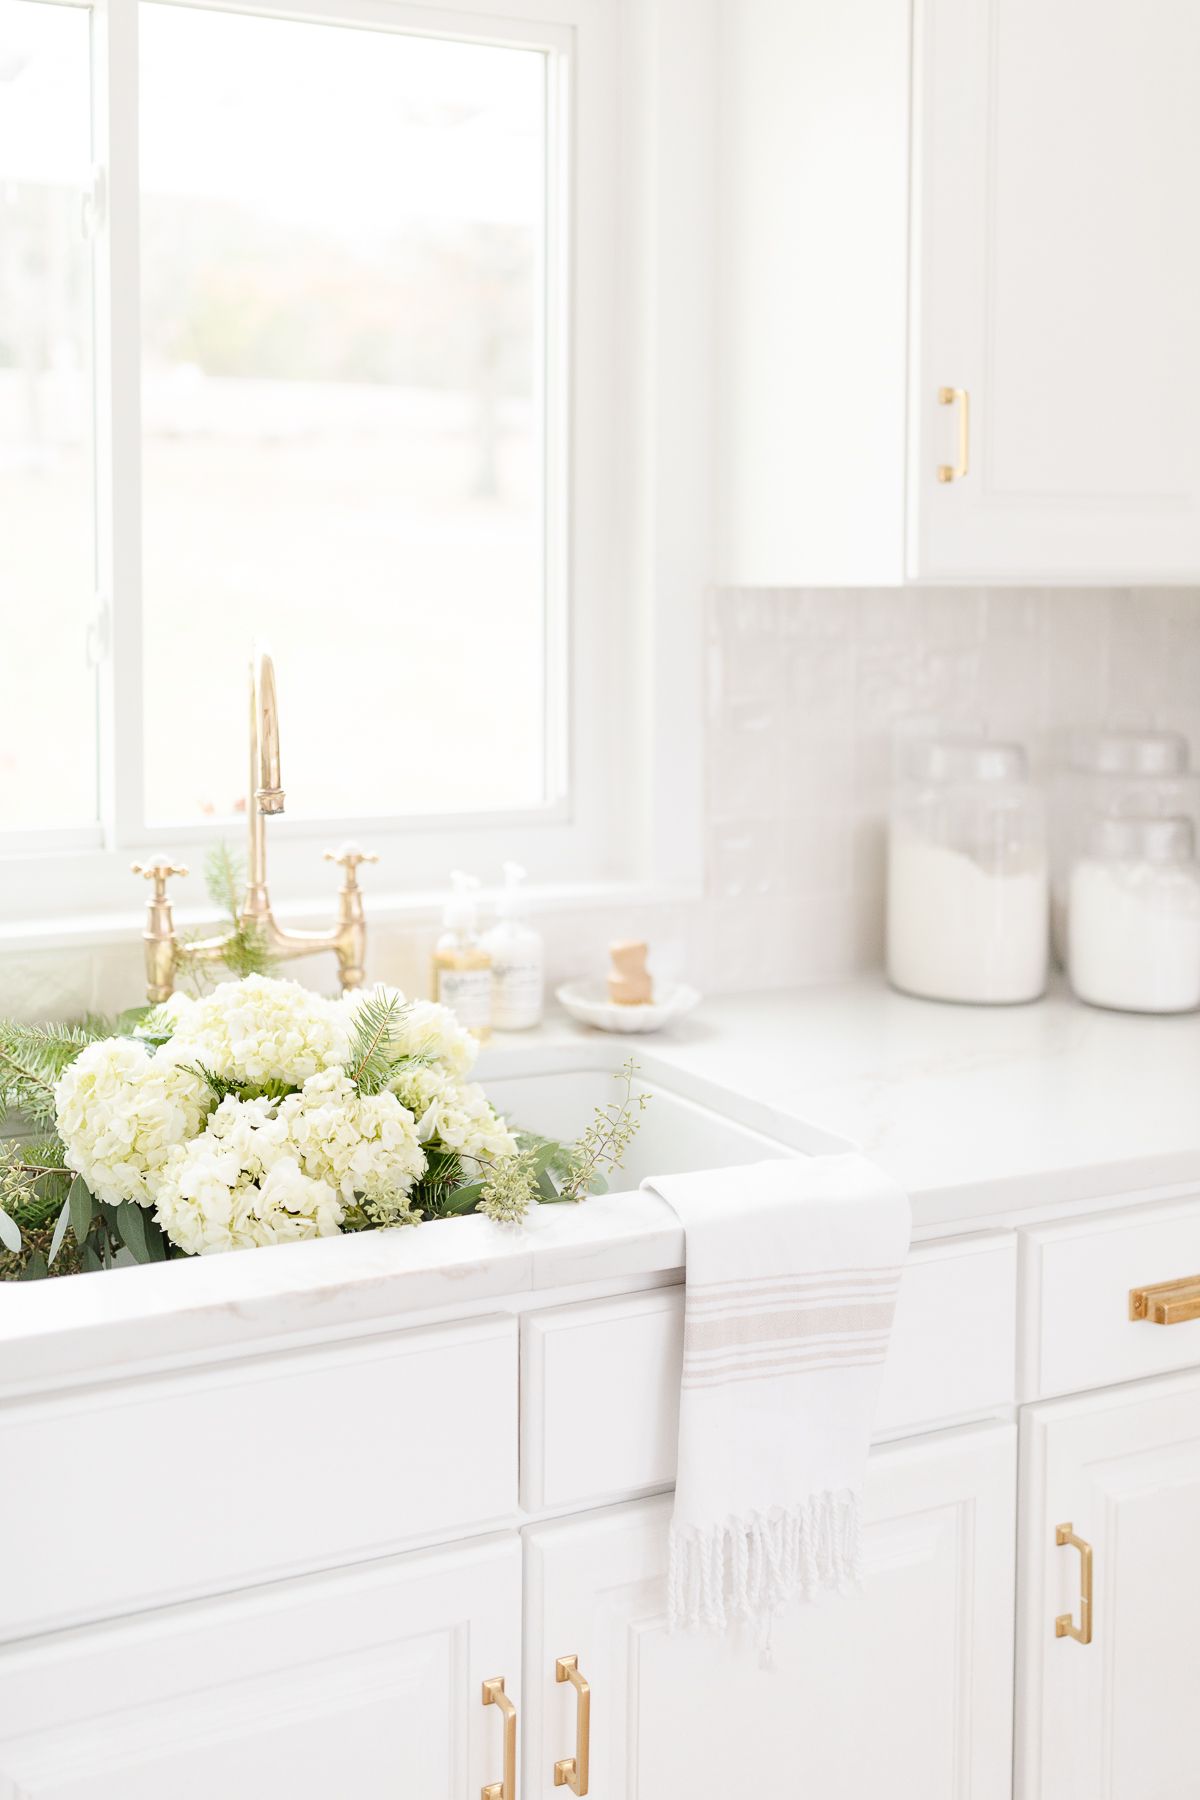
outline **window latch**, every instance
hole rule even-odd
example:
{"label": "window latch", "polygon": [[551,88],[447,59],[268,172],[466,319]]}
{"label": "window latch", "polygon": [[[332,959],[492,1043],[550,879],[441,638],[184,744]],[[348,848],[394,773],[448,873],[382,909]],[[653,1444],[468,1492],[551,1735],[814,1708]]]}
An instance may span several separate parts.
{"label": "window latch", "polygon": [[104,593],[96,593],[92,618],[86,627],[86,658],[88,667],[98,669],[108,660],[111,648],[112,609],[110,596]]}
{"label": "window latch", "polygon": [[90,186],[84,188],[81,196],[80,219],[81,234],[85,241],[91,242],[95,240],[104,224],[106,189],[106,174],[102,165],[97,164],[92,167]]}

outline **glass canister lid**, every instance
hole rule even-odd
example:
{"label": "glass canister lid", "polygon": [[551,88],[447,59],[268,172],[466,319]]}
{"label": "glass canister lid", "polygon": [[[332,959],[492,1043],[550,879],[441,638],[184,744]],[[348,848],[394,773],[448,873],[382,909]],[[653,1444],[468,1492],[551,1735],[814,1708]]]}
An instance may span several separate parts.
{"label": "glass canister lid", "polygon": [[1089,829],[1088,844],[1091,855],[1102,860],[1161,864],[1185,864],[1195,859],[1195,831],[1192,821],[1185,817],[1149,818],[1101,816],[1094,818]]}
{"label": "glass canister lid", "polygon": [[1068,756],[1069,766],[1074,772],[1114,776],[1159,777],[1187,774],[1190,765],[1189,746],[1185,735],[1174,731],[1130,728],[1087,731],[1074,734],[1070,742]]}
{"label": "glass canister lid", "polygon": [[966,737],[935,737],[922,740],[909,747],[908,772],[912,780],[938,785],[989,783],[1017,783],[1025,781],[1028,775],[1028,759],[1023,747],[1016,743]]}

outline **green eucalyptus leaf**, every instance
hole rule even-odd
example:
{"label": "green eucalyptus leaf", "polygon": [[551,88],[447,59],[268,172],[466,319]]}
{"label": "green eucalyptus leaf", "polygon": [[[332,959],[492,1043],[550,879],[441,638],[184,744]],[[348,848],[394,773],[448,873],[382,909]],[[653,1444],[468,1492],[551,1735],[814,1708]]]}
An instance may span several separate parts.
{"label": "green eucalyptus leaf", "polygon": [[46,1278],[49,1272],[45,1255],[39,1250],[35,1250],[30,1255],[18,1278],[22,1280],[33,1280]]}
{"label": "green eucalyptus leaf", "polygon": [[16,1222],[7,1212],[0,1208],[0,1242],[6,1249],[15,1254],[19,1253],[22,1247],[22,1234]]}
{"label": "green eucalyptus leaf", "polygon": [[71,1225],[77,1244],[82,1246],[92,1224],[94,1203],[93,1198],[81,1175],[76,1175],[72,1181],[68,1194],[67,1203]]}
{"label": "green eucalyptus leaf", "polygon": [[151,1262],[160,1262],[168,1259],[168,1238],[151,1214],[143,1212],[142,1216],[144,1225],[148,1255],[147,1260]]}
{"label": "green eucalyptus leaf", "polygon": [[467,1184],[452,1191],[444,1203],[442,1210],[446,1216],[459,1216],[472,1213],[480,1201],[485,1183],[479,1181]]}
{"label": "green eucalyptus leaf", "polygon": [[81,1252],[81,1264],[83,1272],[99,1272],[103,1266],[101,1258],[94,1244],[89,1242],[83,1245]]}
{"label": "green eucalyptus leaf", "polygon": [[69,1195],[64,1202],[56,1222],[48,1254],[48,1266],[52,1266],[63,1242],[70,1218],[70,1200]]}
{"label": "green eucalyptus leaf", "polygon": [[153,1259],[147,1242],[146,1217],[141,1208],[134,1202],[124,1202],[117,1209],[117,1225],[121,1238],[136,1261],[145,1263]]}

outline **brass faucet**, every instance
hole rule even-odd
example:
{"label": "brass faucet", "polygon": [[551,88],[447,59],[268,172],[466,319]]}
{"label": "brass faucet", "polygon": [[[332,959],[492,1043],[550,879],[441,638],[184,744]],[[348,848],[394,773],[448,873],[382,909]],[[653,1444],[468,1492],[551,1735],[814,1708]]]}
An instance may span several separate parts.
{"label": "brass faucet", "polygon": [[[250,669],[250,773],[247,800],[248,828],[248,881],[240,916],[242,925],[253,928],[268,950],[288,958],[332,950],[337,956],[342,990],[363,985],[366,927],[357,871],[360,864],[378,862],[378,857],[349,844],[325,852],[325,860],[341,866],[345,876],[339,892],[338,923],[328,931],[284,931],[273,918],[266,880],[265,816],[283,812],[285,796],[281,785],[278,713],[273,662],[266,652],[257,652]],[[175,931],[166,882],[173,876],[186,876],[189,870],[160,857],[146,864],[133,863],[132,872],[154,882],[143,935],[149,1003],[160,1004],[173,992],[177,970],[190,965],[221,960],[232,940],[232,932],[200,940],[179,941]]]}

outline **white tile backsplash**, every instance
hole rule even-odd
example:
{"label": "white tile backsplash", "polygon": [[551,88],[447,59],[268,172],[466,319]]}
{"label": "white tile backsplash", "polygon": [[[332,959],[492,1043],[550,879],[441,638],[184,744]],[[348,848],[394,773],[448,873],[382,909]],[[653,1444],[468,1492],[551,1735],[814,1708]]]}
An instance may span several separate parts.
{"label": "white tile backsplash", "polygon": [[913,717],[1020,738],[1044,773],[1067,729],[1107,724],[1167,726],[1187,732],[1200,757],[1200,589],[939,589],[717,593],[710,600],[708,912],[700,979],[710,988],[830,979],[879,962],[882,952],[884,885],[883,835],[895,727]]}
{"label": "white tile backsplash", "polygon": [[[1200,760],[1200,589],[971,589],[721,591],[707,600],[706,713],[706,891],[699,901],[556,912],[543,918],[549,980],[604,972],[606,943],[618,936],[645,936],[660,978],[688,978],[710,991],[793,985],[840,978],[881,961],[884,899],[883,830],[896,725],[915,716],[1022,738],[1043,771],[1069,728],[1147,724],[1184,730]],[[133,937],[119,948],[28,953],[0,958],[0,1010],[28,1017],[117,1010],[140,999],[141,946]],[[402,928],[380,923],[371,930],[370,973],[417,993],[427,982],[434,927]],[[330,969],[322,958],[287,972],[329,986]]]}

